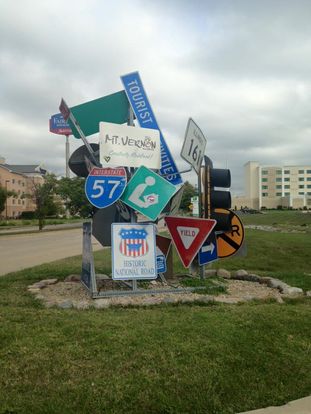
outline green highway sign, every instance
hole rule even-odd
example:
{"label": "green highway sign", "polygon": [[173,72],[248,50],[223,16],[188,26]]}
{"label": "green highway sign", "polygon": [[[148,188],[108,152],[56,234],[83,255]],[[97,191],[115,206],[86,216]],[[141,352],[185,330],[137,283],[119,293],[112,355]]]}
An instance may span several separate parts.
{"label": "green highway sign", "polygon": [[[99,132],[99,124],[101,121],[114,123],[117,124],[122,124],[127,122],[129,113],[129,103],[126,95],[124,91],[121,91],[72,107],[70,109],[72,113],[77,120],[85,136],[88,136]],[[68,122],[72,130],[73,134],[76,138],[80,138],[80,135],[77,130],[72,121],[68,118]]]}
{"label": "green highway sign", "polygon": [[177,189],[175,186],[160,176],[144,166],[141,166],[132,177],[125,190],[121,198],[124,203],[141,213],[151,220],[155,221],[163,209],[174,194]]}

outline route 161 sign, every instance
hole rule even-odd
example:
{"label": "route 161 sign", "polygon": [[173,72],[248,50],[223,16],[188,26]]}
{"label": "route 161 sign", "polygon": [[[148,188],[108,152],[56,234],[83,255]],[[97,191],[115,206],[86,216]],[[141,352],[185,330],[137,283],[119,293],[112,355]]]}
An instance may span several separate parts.
{"label": "route 161 sign", "polygon": [[192,118],[189,118],[186,130],[185,137],[181,153],[181,157],[185,159],[190,165],[192,165],[196,172],[199,174],[205,150],[206,144],[206,139],[204,135],[198,126],[193,120]]}

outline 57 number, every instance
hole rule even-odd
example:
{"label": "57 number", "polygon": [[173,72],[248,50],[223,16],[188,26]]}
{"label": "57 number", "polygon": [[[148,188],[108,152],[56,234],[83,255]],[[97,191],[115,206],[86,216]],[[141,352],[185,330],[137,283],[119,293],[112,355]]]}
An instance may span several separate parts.
{"label": "57 number", "polygon": [[114,180],[108,180],[108,181],[103,179],[96,179],[93,184],[92,190],[96,191],[97,192],[93,194],[92,193],[91,198],[96,199],[102,197],[105,192],[105,182],[107,181],[107,184],[112,186],[108,195],[109,199],[113,198],[114,193],[117,188],[120,184],[120,181]]}

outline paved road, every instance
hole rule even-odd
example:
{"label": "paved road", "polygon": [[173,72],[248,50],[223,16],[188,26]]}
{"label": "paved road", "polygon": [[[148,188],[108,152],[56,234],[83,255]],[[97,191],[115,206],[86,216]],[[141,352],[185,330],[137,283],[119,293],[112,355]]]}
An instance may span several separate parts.
{"label": "paved road", "polygon": [[[68,257],[78,255],[82,253],[82,229],[73,229],[71,230],[63,230],[40,233],[28,234],[18,234],[3,236],[0,237],[0,275],[41,264]],[[92,240],[93,250],[98,250],[103,247],[94,239]]]}

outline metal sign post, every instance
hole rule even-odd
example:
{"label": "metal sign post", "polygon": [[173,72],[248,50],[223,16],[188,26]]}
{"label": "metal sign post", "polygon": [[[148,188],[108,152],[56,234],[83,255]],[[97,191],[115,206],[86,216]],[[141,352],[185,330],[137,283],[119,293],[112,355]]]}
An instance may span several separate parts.
{"label": "metal sign post", "polygon": [[69,118],[74,125],[79,134],[89,153],[92,159],[92,161],[96,166],[100,166],[99,163],[96,158],[93,150],[91,146],[85,136],[78,122],[72,113],[70,109],[63,98],[62,97],[61,103],[59,107],[59,109],[63,116],[66,122]]}

